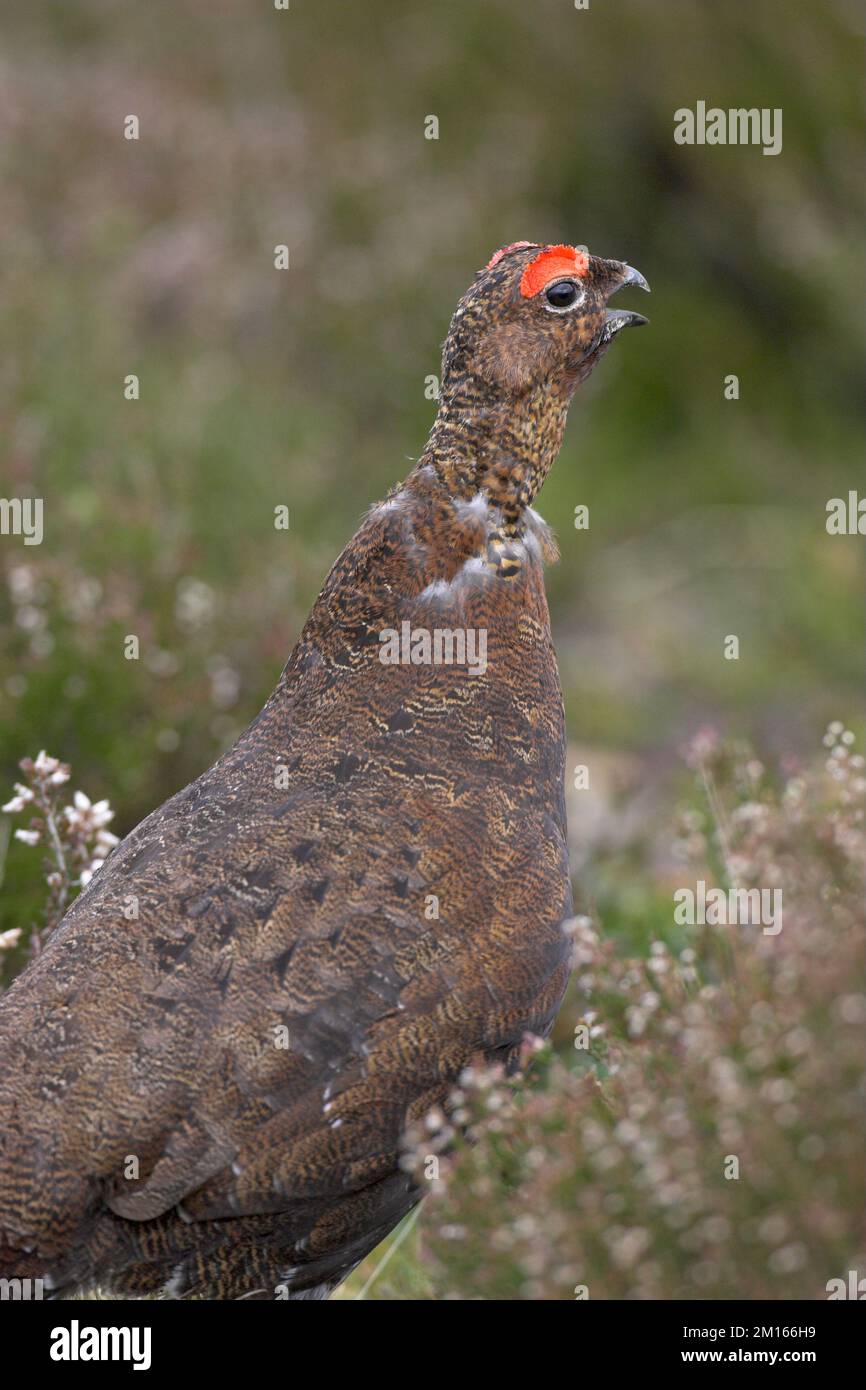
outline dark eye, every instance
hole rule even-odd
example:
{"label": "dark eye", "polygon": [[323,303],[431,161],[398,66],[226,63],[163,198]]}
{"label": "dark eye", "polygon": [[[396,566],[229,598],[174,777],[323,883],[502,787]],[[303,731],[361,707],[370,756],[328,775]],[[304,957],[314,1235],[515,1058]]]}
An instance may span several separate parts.
{"label": "dark eye", "polygon": [[574,305],[578,299],[579,291],[572,281],[565,280],[554,283],[545,290],[545,298],[551,307],[558,310],[566,309]]}

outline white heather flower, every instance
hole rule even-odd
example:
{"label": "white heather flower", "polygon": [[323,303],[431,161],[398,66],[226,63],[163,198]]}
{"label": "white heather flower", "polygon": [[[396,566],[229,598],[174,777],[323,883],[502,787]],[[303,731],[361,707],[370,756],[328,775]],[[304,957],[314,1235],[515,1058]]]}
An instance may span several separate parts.
{"label": "white heather flower", "polygon": [[781,1104],[788,1101],[796,1094],[794,1085],[788,1078],[773,1078],[763,1084],[760,1089],[760,1094],[771,1103]]}
{"label": "white heather flower", "polygon": [[791,1273],[803,1268],[807,1262],[808,1257],[806,1248],[802,1242],[793,1242],[773,1252],[768,1261],[768,1266],[773,1273],[783,1274]]}
{"label": "white heather flower", "polygon": [[14,603],[24,602],[32,598],[35,593],[35,579],[32,569],[22,564],[11,568],[8,575],[9,588]]}
{"label": "white heather flower", "polygon": [[11,950],[17,945],[22,933],[20,928],[13,928],[1,933],[0,934],[0,951]]}
{"label": "white heather flower", "polygon": [[34,830],[17,829],[14,833],[14,837],[26,844],[33,846],[37,845],[40,841],[40,831]]}
{"label": "white heather flower", "polygon": [[105,859],[98,857],[93,859],[89,867],[82,870],[80,877],[80,882],[82,887],[87,886],[91,881],[94,875],[103,866]]}
{"label": "white heather flower", "polygon": [[785,1238],[788,1233],[789,1225],[787,1217],[779,1212],[774,1212],[761,1221],[758,1227],[758,1235],[761,1240],[770,1245],[779,1245]]}
{"label": "white heather flower", "polygon": [[211,686],[211,702],[221,709],[230,709],[237,701],[241,687],[241,679],[240,675],[223,656],[216,656],[209,664],[209,674]]}
{"label": "white heather flower", "polygon": [[730,878],[735,884],[740,883],[749,878],[753,867],[749,858],[742,854],[731,853],[728,859],[727,867]]}
{"label": "white heather flower", "polygon": [[694,770],[700,770],[706,764],[711,761],[718,751],[720,746],[720,737],[718,731],[711,727],[705,727],[697,732],[683,750],[683,755],[688,766]]}
{"label": "white heather flower", "polygon": [[15,623],[23,630],[27,632],[34,632],[45,624],[45,616],[42,610],[32,605],[25,605],[18,608],[15,613]]}
{"label": "white heather flower", "polygon": [[96,803],[91,803],[89,798],[81,790],[76,790],[73,799],[74,805],[64,808],[64,814],[69,824],[85,831],[92,833],[106,825],[113,819],[114,813],[107,800],[102,800]]}
{"label": "white heather flower", "polygon": [[640,1130],[631,1120],[623,1120],[618,1123],[614,1130],[614,1137],[624,1144],[631,1144],[637,1141],[640,1137]]}
{"label": "white heather flower", "polygon": [[196,578],[189,577],[181,580],[177,587],[175,614],[180,625],[189,629],[199,628],[211,621],[216,610],[216,596],[210,585]]}
{"label": "white heather flower", "polygon": [[836,1009],[844,1024],[859,1025],[866,1022],[866,996],[851,994],[842,997],[836,1004]]}
{"label": "white heather flower", "polygon": [[55,773],[60,767],[59,759],[47,755],[46,750],[41,750],[34,761],[33,768],[40,778],[45,778]]}
{"label": "white heather flower", "polygon": [[15,796],[1,807],[2,811],[11,814],[15,814],[24,809],[27,804],[33,800],[33,794],[32,790],[21,784],[15,783]]}
{"label": "white heather flower", "polygon": [[621,1268],[629,1268],[640,1258],[650,1244],[650,1237],[649,1232],[642,1228],[635,1227],[623,1230],[620,1226],[605,1234],[605,1239],[610,1249],[615,1264]]}

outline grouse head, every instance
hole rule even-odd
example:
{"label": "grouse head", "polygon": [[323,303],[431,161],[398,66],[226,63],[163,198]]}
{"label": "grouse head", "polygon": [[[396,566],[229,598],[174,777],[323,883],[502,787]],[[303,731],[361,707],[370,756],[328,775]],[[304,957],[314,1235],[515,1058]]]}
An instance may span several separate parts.
{"label": "grouse head", "polygon": [[560,448],[570,402],[576,387],[586,378],[622,328],[648,322],[636,311],[608,309],[608,300],[624,285],[650,289],[642,275],[624,261],[603,259],[577,247],[516,242],[496,252],[458,303],[444,346],[438,413],[417,472],[431,466],[450,496],[467,501],[480,490],[502,511],[504,534],[519,533],[523,511],[538,492]]}
{"label": "grouse head", "polygon": [[445,346],[443,385],[446,390],[460,390],[461,383],[471,378],[496,392],[518,395],[544,384],[558,393],[571,394],[623,327],[642,325],[648,321],[637,312],[607,308],[610,297],[626,285],[650,289],[642,275],[624,261],[603,259],[573,246],[516,242],[497,251],[458,304]]}

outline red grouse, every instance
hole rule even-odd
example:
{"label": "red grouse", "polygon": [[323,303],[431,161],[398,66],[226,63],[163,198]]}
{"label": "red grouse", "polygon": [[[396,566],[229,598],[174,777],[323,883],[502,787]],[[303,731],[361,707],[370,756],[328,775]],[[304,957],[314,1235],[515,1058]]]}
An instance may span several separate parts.
{"label": "red grouse", "polygon": [[497,251],[457,306],[444,348],[440,406],[426,448],[406,480],[372,510],[331,570],[273,694],[231,751],[130,833],[66,914],[44,951],[0,1001],[0,1276],[42,1276],[53,1293],[99,1284],[120,1293],[224,1298],[325,1297],[422,1196],[399,1162],[401,1131],[448,1095],[467,1063],[494,1059],[514,1067],[524,1035],[549,1033],[565,988],[570,948],[561,926],[571,911],[564,798],[564,715],[543,579],[543,559],[556,556],[547,527],[530,506],[559,450],[571,396],[624,326],[646,322],[634,312],[608,310],[607,299],[624,285],[648,286],[631,266],[568,247],[518,243]]}

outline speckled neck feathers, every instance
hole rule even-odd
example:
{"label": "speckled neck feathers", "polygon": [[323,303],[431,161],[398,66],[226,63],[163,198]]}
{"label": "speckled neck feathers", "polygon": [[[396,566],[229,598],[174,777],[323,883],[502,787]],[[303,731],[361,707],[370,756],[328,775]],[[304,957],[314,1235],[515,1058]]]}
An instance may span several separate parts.
{"label": "speckled neck feathers", "polygon": [[466,501],[481,491],[501,513],[502,534],[516,536],[523,530],[525,511],[539,491],[560,449],[567,416],[568,398],[560,386],[546,380],[520,391],[506,392],[492,388],[477,376],[467,375],[446,384],[438,414],[419,466],[431,465],[451,497]]}

